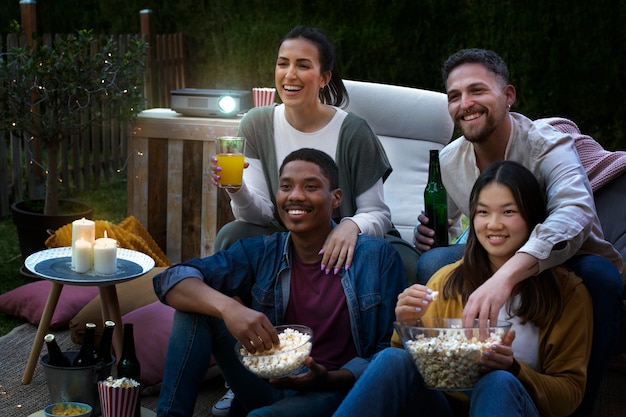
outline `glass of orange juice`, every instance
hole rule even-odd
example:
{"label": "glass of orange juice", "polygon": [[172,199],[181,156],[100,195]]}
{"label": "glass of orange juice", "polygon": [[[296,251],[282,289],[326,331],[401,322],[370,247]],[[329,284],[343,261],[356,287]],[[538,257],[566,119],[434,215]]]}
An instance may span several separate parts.
{"label": "glass of orange juice", "polygon": [[218,182],[218,186],[222,187],[240,187],[242,184],[242,178],[244,166],[245,137],[223,136],[215,138],[217,165],[221,167],[221,171],[219,172],[220,178]]}

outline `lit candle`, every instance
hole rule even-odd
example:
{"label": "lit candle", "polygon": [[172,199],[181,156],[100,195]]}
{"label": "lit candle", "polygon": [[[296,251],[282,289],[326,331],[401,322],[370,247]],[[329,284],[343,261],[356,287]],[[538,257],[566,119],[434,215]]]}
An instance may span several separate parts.
{"label": "lit candle", "polygon": [[117,269],[117,241],[107,237],[107,233],[105,230],[103,238],[96,239],[93,249],[94,263],[94,271],[99,274],[108,275],[116,273]]}
{"label": "lit candle", "polygon": [[72,238],[71,261],[71,265],[73,269],[76,269],[76,249],[75,244],[79,239],[83,239],[84,241],[88,242],[93,245],[95,238],[95,222],[84,218],[77,220],[73,221],[72,226]]}
{"label": "lit candle", "polygon": [[74,251],[74,271],[78,273],[85,273],[92,269],[92,259],[93,247],[91,243],[81,238],[75,242]]}

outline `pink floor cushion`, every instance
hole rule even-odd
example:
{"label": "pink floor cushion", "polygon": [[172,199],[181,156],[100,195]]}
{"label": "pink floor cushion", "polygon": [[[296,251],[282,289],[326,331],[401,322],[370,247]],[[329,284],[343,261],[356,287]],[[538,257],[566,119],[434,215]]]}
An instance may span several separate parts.
{"label": "pink floor cushion", "polygon": [[[26,284],[0,295],[0,312],[22,319],[36,326],[39,324],[48,297],[52,282],[46,280],[42,280]],[[50,328],[57,329],[63,329],[67,328],[71,319],[87,304],[98,295],[99,291],[97,286],[80,286],[64,285],[52,318]]]}
{"label": "pink floor cushion", "polygon": [[154,385],[160,383],[163,377],[167,347],[171,331],[175,309],[156,301],[143,307],[137,309],[128,313],[121,318],[124,323],[132,323],[133,327],[136,355],[140,363],[141,371],[141,382],[144,387]]}

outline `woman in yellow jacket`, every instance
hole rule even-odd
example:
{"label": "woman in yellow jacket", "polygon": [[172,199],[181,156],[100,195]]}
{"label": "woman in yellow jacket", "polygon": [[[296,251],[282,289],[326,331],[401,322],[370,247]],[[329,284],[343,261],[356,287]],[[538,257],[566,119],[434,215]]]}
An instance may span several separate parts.
{"label": "woman in yellow jacket", "polygon": [[[403,349],[389,348],[380,352],[357,382],[338,410],[335,416],[379,416],[384,415],[441,416],[566,416],[571,414],[582,400],[585,386],[587,364],[591,350],[593,318],[590,295],[578,277],[560,267],[545,271],[516,284],[511,297],[499,313],[499,319],[511,322],[513,327],[500,344],[495,344],[483,354],[480,363],[484,374],[471,391],[453,393],[427,389],[409,353]],[[398,298],[395,315],[400,322],[410,323],[426,317],[461,317],[468,296],[519,250],[535,226],[541,223],[546,216],[545,194],[531,172],[515,162],[499,161],[486,168],[476,182],[470,196],[470,231],[463,259],[438,271],[425,286],[417,284],[406,289]],[[399,336],[395,334],[391,345],[402,347]],[[440,295],[434,299],[435,290]]]}

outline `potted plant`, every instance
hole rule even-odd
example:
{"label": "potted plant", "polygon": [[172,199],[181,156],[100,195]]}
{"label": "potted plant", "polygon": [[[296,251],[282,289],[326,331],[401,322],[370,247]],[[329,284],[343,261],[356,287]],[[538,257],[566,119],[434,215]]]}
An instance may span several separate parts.
{"label": "potted plant", "polygon": [[[143,82],[144,55],[148,45],[137,37],[132,37],[121,54],[118,45],[111,37],[95,37],[90,30],[81,30],[69,36],[59,36],[51,44],[45,44],[41,38],[35,37],[31,46],[25,43],[4,53],[0,60],[0,129],[6,133],[12,131],[28,135],[33,141],[37,141],[46,159],[46,171],[42,215],[59,215],[59,183],[58,162],[60,149],[70,135],[76,134],[108,117],[121,123],[135,117],[144,105]],[[14,23],[16,34],[20,36],[18,25]]]}

